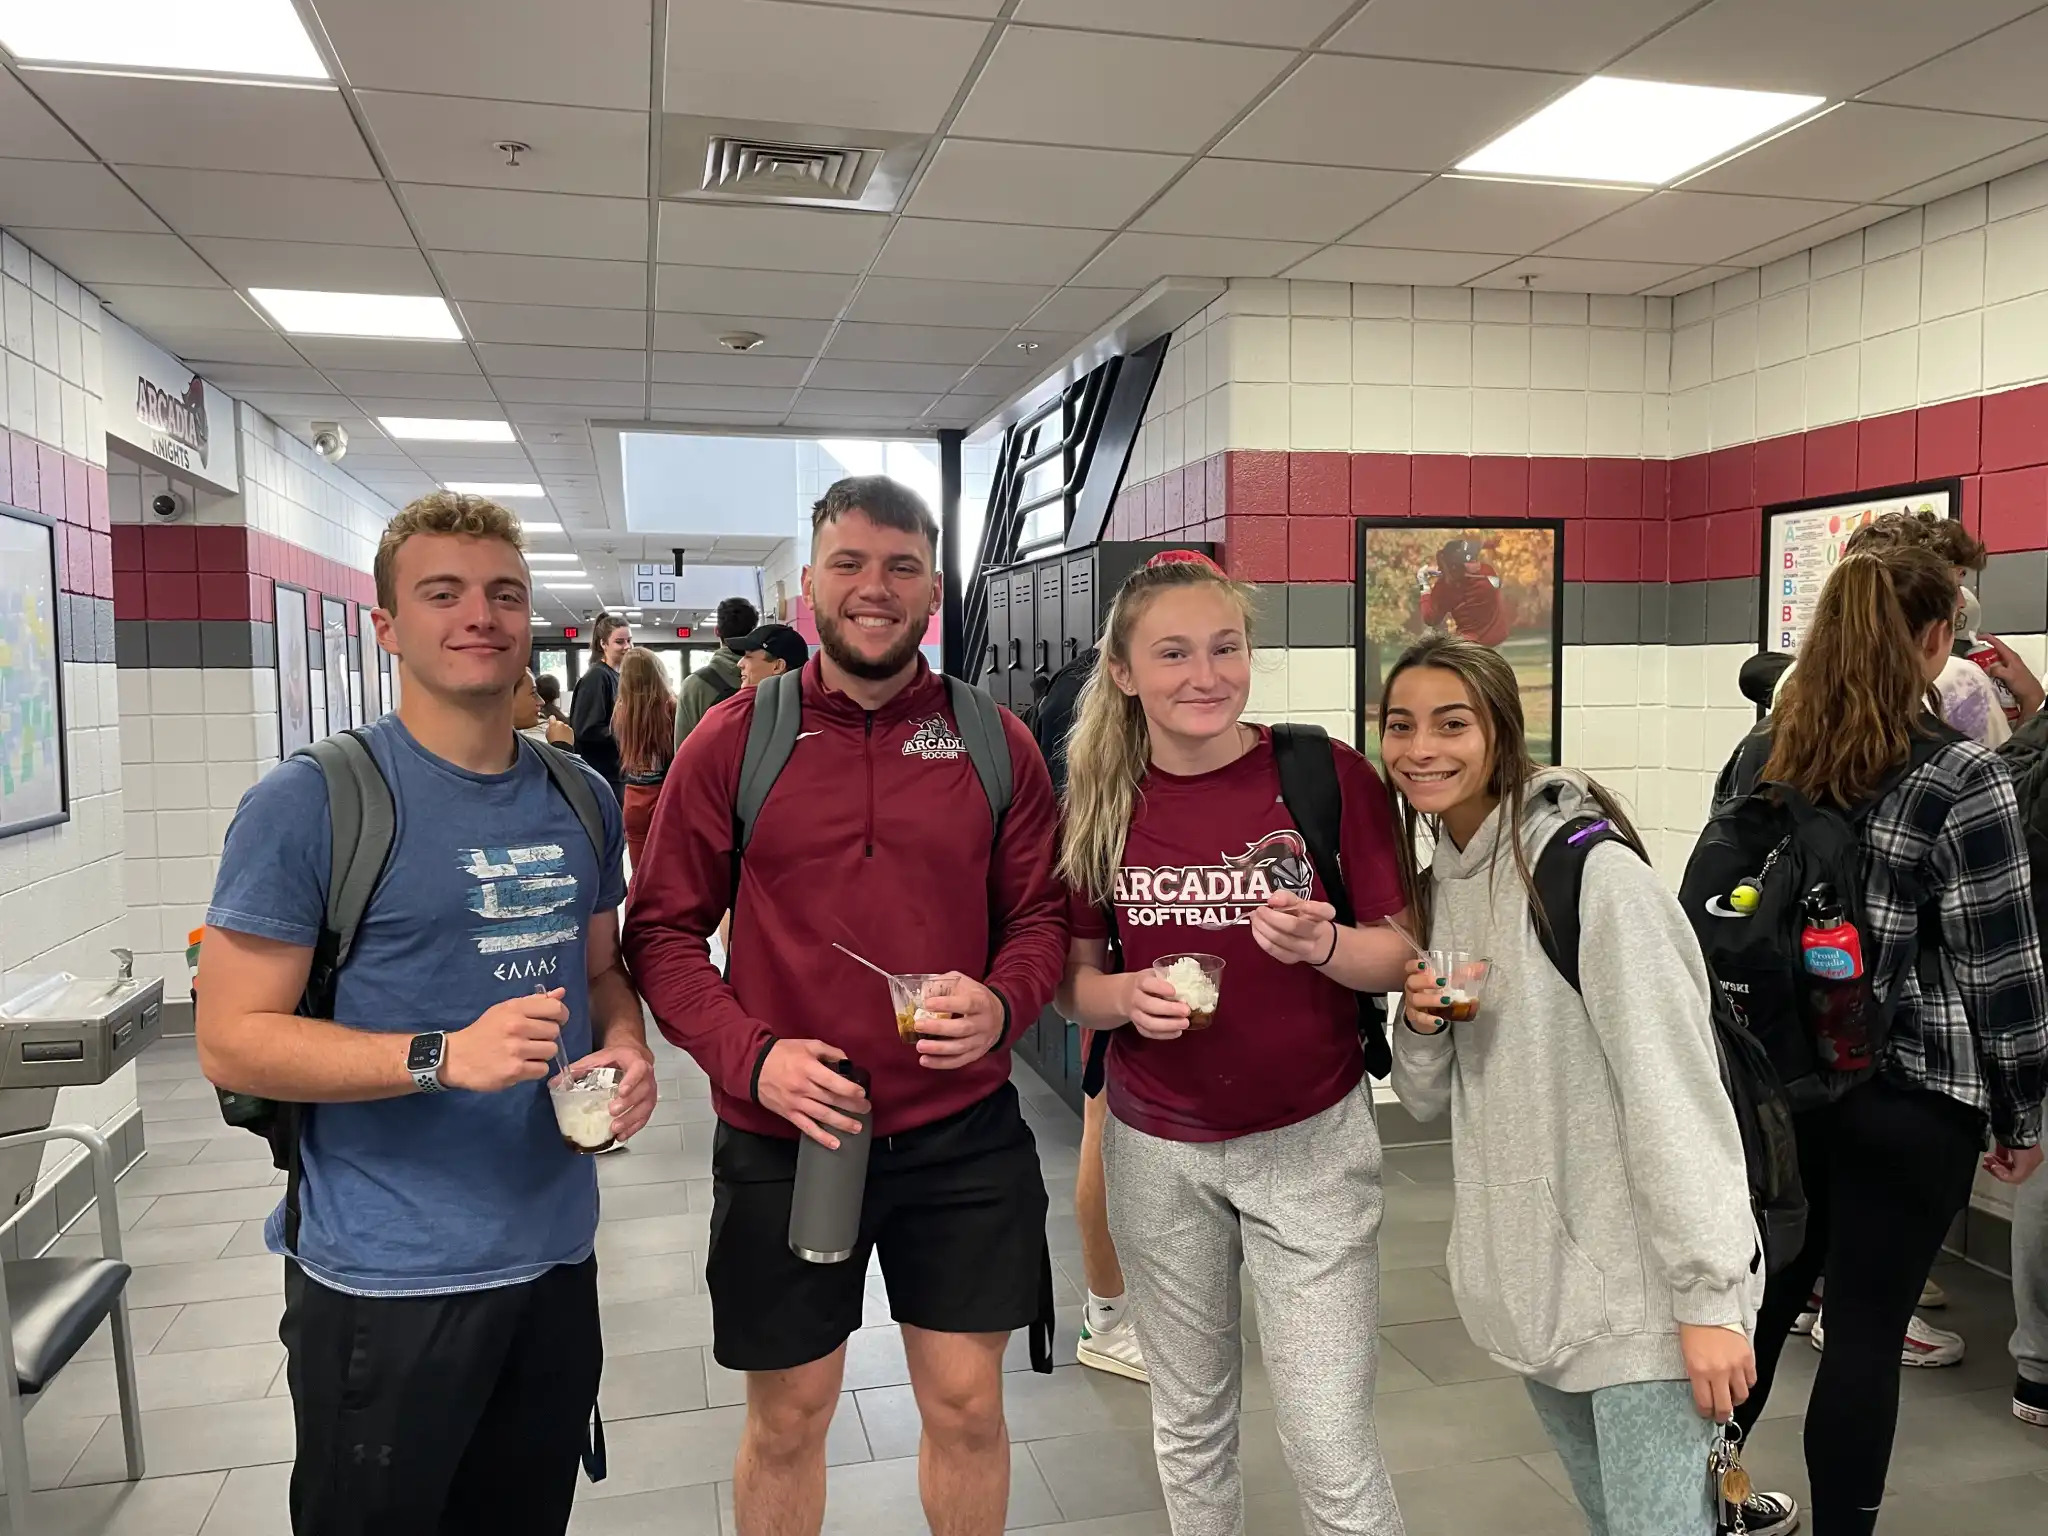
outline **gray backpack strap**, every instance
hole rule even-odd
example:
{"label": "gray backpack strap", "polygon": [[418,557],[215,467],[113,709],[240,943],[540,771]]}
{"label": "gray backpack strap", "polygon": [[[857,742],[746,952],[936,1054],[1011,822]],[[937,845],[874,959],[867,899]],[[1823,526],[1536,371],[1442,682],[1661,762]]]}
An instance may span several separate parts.
{"label": "gray backpack strap", "polygon": [[981,781],[991,809],[993,823],[998,833],[1014,793],[1014,767],[999,707],[986,691],[955,676],[945,677],[956,721],[956,728]]}
{"label": "gray backpack strap", "polygon": [[749,846],[758,816],[776,780],[792,754],[801,722],[801,671],[789,671],[768,679],[755,688],[753,710],[734,801],[736,827],[735,858]]}
{"label": "gray backpack strap", "polygon": [[[331,988],[334,975],[346,963],[355,935],[384,870],[395,839],[395,807],[392,794],[359,729],[334,734],[301,750],[320,767],[326,781],[332,840],[330,875],[323,935],[317,949],[311,982],[319,990]],[[323,1000],[331,1009],[332,995]]]}
{"label": "gray backpack strap", "polygon": [[555,746],[520,737],[523,746],[537,752],[559,791],[572,807],[592,846],[601,871],[604,863],[607,838],[605,822],[599,801],[586,773],[576,760]]}

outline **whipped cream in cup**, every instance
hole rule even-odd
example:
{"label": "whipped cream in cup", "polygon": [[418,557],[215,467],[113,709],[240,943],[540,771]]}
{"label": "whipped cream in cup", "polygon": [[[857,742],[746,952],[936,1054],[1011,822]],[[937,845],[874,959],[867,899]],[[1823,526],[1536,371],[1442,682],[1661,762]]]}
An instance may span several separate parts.
{"label": "whipped cream in cup", "polygon": [[1188,1028],[1192,1031],[1211,1027],[1220,997],[1220,978],[1226,962],[1221,957],[1199,953],[1187,953],[1159,957],[1152,969],[1167,980],[1179,1001],[1188,1007],[1190,1014]]}
{"label": "whipped cream in cup", "polygon": [[615,1141],[610,1109],[621,1077],[616,1068],[599,1067],[574,1078],[563,1072],[549,1082],[549,1093],[558,1128],[566,1145],[576,1153],[593,1154],[607,1150]]}

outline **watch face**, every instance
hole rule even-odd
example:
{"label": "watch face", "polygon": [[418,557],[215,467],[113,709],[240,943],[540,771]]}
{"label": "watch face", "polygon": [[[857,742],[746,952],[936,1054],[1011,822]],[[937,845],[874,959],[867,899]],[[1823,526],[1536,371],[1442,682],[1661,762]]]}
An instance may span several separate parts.
{"label": "watch face", "polygon": [[444,1036],[438,1033],[416,1036],[411,1043],[407,1063],[407,1070],[413,1072],[427,1071],[438,1067],[442,1059],[444,1044]]}

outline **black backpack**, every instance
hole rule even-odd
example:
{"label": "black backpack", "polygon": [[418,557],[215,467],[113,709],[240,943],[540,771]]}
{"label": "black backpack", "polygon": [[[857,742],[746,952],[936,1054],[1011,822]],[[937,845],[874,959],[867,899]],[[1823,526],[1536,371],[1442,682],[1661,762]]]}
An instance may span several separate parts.
{"label": "black backpack", "polygon": [[[1762,1240],[1761,1260],[1767,1273],[1776,1273],[1804,1248],[1808,1210],[1800,1172],[1791,1106],[1769,1055],[1746,1026],[1708,962],[1710,1010],[1721,1080],[1733,1107],[1743,1150],[1752,1213]],[[1536,919],[1537,937],[1552,965],[1575,992],[1580,991],[1580,900],[1585,864],[1594,847],[1616,842],[1641,858],[1643,853],[1605,817],[1586,815],[1569,820],[1547,843],[1532,873],[1540,911]]]}
{"label": "black backpack", "polygon": [[692,672],[692,677],[704,683],[711,689],[713,694],[712,705],[722,702],[737,693],[738,688],[730,682],[712,665],[708,663]]}
{"label": "black backpack", "polygon": [[1043,697],[1036,701],[1028,722],[1050,772],[1056,799],[1064,801],[1067,775],[1066,747],[1078,707],[1079,695],[1096,668],[1100,647],[1089,649],[1063,665],[1052,677]]}
{"label": "black backpack", "polygon": [[[1929,716],[1915,734],[1909,759],[1868,800],[1847,812],[1814,804],[1792,786],[1761,781],[1771,745],[1768,721],[1741,742],[1728,777],[1737,797],[1724,801],[1707,823],[1683,873],[1679,896],[1722,995],[1771,1059],[1795,1112],[1831,1103],[1871,1076],[1901,1000],[1905,975],[1916,964],[1939,965],[1938,918],[1930,914],[1925,892],[1906,891],[1930,936],[1907,948],[1890,976],[1872,976],[1867,953],[1864,975],[1849,981],[1813,977],[1803,966],[1801,943],[1806,898],[1817,886],[1831,885],[1846,918],[1862,936],[1871,935],[1863,900],[1862,833],[1867,814],[1905,778],[1962,737]],[[1830,1064],[1816,1027],[1825,1008],[1858,1013],[1869,1038],[1871,1064],[1850,1071]],[[1729,899],[1744,883],[1756,888],[1755,907],[1745,915]]]}
{"label": "black backpack", "polygon": [[[1270,727],[1283,804],[1303,837],[1312,866],[1340,925],[1351,926],[1357,918],[1341,868],[1342,796],[1330,739],[1323,727],[1283,722]],[[1355,994],[1359,1013],[1359,1031],[1368,1073],[1383,1080],[1391,1069],[1391,1054],[1386,1032],[1383,1004],[1377,995]],[[1092,1098],[1101,1092],[1111,1032],[1095,1031],[1081,1082],[1084,1094]],[[1124,962],[1113,905],[1105,909],[1108,956],[1112,971],[1122,971]]]}

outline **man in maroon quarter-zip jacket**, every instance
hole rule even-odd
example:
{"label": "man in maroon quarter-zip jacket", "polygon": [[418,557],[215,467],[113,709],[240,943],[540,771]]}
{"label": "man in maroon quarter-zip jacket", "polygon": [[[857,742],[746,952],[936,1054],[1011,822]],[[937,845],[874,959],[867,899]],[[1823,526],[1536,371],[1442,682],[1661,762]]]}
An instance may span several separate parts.
{"label": "man in maroon quarter-zip jacket", "polygon": [[[656,812],[624,931],[629,964],[664,1034],[690,1052],[710,1077],[718,1117],[708,1271],[717,1361],[748,1374],[748,1413],[734,1478],[740,1536],[816,1536],[824,1510],[826,1434],[841,1388],[845,1341],[861,1322],[865,1270],[877,1246],[923,1419],[921,1486],[931,1529],[961,1536],[994,1536],[1004,1526],[1010,1462],[1002,1409],[1001,1360],[1011,1330],[1049,1326],[1044,1187],[1034,1143],[1009,1082],[1009,1041],[1051,1001],[1067,952],[1064,904],[1053,870],[1057,815],[1047,771],[1027,729],[1004,713],[1015,791],[1000,827],[952,716],[946,684],[925,665],[918,646],[939,601],[935,522],[919,497],[884,476],[841,480],[816,504],[804,589],[816,615],[822,650],[802,671],[800,734],[758,817],[734,886],[735,792],[758,693],[747,690],[705,717],[674,760]],[[799,1134],[833,1147],[871,1100],[873,1142],[858,1246],[842,1263],[813,1264],[791,1253],[787,1232]],[[832,947],[838,942],[894,973],[947,973],[919,1042],[903,1043],[885,983]],[[733,916],[726,977],[711,965],[706,942],[729,907]],[[847,1056],[872,1076],[868,1096],[830,1066]]]}

